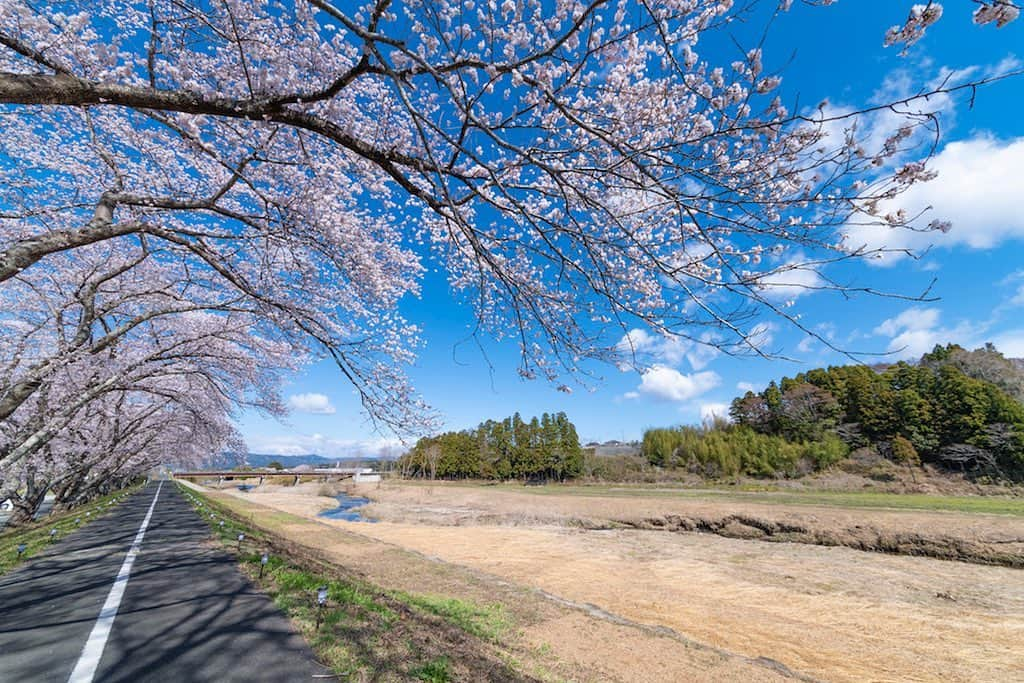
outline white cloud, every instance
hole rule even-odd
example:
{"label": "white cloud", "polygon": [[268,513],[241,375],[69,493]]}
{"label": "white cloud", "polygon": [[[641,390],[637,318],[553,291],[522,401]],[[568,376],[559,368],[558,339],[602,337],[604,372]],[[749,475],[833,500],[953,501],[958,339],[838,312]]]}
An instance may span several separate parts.
{"label": "white cloud", "polygon": [[806,294],[812,293],[825,284],[823,277],[812,266],[801,267],[801,260],[797,259],[778,268],[768,274],[758,278],[756,286],[765,297],[775,300],[792,300]]}
{"label": "white cloud", "polygon": [[774,332],[779,328],[774,323],[768,322],[762,322],[756,324],[747,334],[746,340],[754,347],[763,351],[768,351],[768,347],[774,342]]}
{"label": "white cloud", "polygon": [[714,336],[709,333],[702,334],[699,341],[657,333],[653,334],[637,327],[626,333],[616,345],[616,350],[623,360],[619,365],[620,370],[625,371],[632,370],[634,361],[642,366],[648,363],[678,367],[685,358],[694,370],[701,370],[721,352],[714,346]]}
{"label": "white cloud", "polygon": [[797,351],[801,353],[808,354],[820,348],[824,348],[824,345],[819,342],[823,339],[830,343],[834,341],[836,334],[838,330],[835,324],[828,322],[814,325],[813,331],[818,335],[817,337],[809,335],[804,337],[796,346]]}
{"label": "white cloud", "polygon": [[[823,132],[824,136],[816,157],[823,167],[812,166],[804,174],[809,179],[822,175],[823,169],[836,168],[831,158],[836,148],[845,147],[848,137],[871,158],[882,152],[889,137],[910,122],[906,112],[941,115],[943,124],[950,124],[955,117],[956,102],[948,93],[933,94],[927,98],[920,97],[919,74],[901,68],[888,73],[870,98],[869,103],[879,105],[906,100],[900,111],[884,106],[868,112],[860,112],[861,107],[827,100],[813,109],[807,109],[802,113],[815,123],[808,125]],[[929,84],[929,89],[935,89],[946,79],[945,87],[955,86],[969,77],[976,67],[956,71],[943,68],[936,79]],[[932,133],[927,127],[918,127],[913,130],[910,138],[903,141],[903,149],[911,149],[930,142]],[[882,169],[892,170],[907,160],[907,152],[902,152],[884,160]]]}
{"label": "white cloud", "polygon": [[894,358],[907,359],[917,358],[931,350],[936,346],[948,342],[948,336],[933,330],[907,330],[892,339],[888,347],[889,351],[895,354]]}
{"label": "white cloud", "polygon": [[288,404],[291,409],[303,412],[318,414],[334,414],[336,411],[335,407],[331,405],[329,397],[324,394],[318,393],[303,393],[290,395],[288,399]]}
{"label": "white cloud", "polygon": [[712,371],[706,371],[685,375],[670,367],[660,365],[656,365],[642,373],[640,386],[637,388],[637,392],[662,400],[673,401],[687,401],[709,391],[720,383],[720,377]]}
{"label": "white cloud", "polygon": [[[851,131],[857,143],[871,157],[881,152],[890,136],[900,128],[912,122],[907,113],[940,115],[943,131],[952,130],[957,117],[957,105],[963,103],[948,92],[931,92],[963,85],[972,79],[980,79],[1008,73],[1019,68],[1019,62],[1011,56],[994,65],[983,67],[976,65],[958,69],[943,66],[934,71],[935,75],[921,89],[921,73],[932,68],[931,62],[920,63],[915,69],[898,68],[888,72],[869,100],[870,105],[884,105],[869,112],[858,113],[862,107],[826,101],[820,109],[809,110],[805,112],[808,117],[820,121],[828,142],[833,146],[844,142]],[[914,129],[909,139],[903,141],[901,149],[908,150],[886,159],[884,167],[892,169],[906,161],[920,145],[932,144],[933,132],[929,126],[919,126]],[[898,101],[904,103],[897,109],[885,105]],[[826,144],[826,156],[831,148]],[[922,92],[930,93],[925,97]]]}
{"label": "white cloud", "polygon": [[817,340],[814,337],[808,336],[804,338],[797,344],[796,349],[798,352],[806,354],[811,352],[815,348]]}
{"label": "white cloud", "polygon": [[1010,274],[999,283],[1003,287],[1011,286],[1014,287],[1014,293],[1005,301],[1003,305],[1009,307],[1024,306],[1024,270],[1019,270]]}
{"label": "white cloud", "polygon": [[900,359],[914,359],[940,345],[955,343],[969,349],[979,348],[990,342],[1007,357],[1024,358],[1024,328],[1010,329],[995,333],[990,332],[992,321],[961,321],[951,327],[942,325],[939,309],[914,307],[906,310],[897,316],[886,320],[873,330],[876,335],[892,337],[887,349]]}
{"label": "white cloud", "polygon": [[256,436],[247,436],[246,440],[251,452],[280,455],[319,455],[327,457],[398,457],[406,450],[400,440],[387,438],[367,439],[339,439],[316,433],[314,434],[291,434]]}
{"label": "white cloud", "polygon": [[[1024,191],[1024,137],[1004,142],[984,136],[969,140],[949,143],[931,162],[930,168],[938,172],[938,177],[932,181],[915,185],[903,194],[880,206],[884,212],[905,208],[909,217],[924,212],[919,222],[926,224],[934,219],[949,220],[954,225],[948,233],[915,231],[877,226],[853,226],[847,232],[847,245],[853,249],[858,247],[923,250],[932,245],[943,248],[965,246],[975,249],[989,249],[1009,240],[1024,238],[1024,212],[1020,207]],[[894,253],[871,262],[882,265],[890,265],[901,259],[902,254]]]}
{"label": "white cloud", "polygon": [[907,309],[894,318],[886,320],[874,330],[875,334],[893,336],[903,331],[914,331],[934,328],[940,318],[940,311],[935,308],[915,308]]}
{"label": "white cloud", "polygon": [[710,332],[705,332],[700,335],[700,342],[695,342],[685,356],[694,370],[702,370],[713,360],[719,356],[721,352],[716,344],[717,338],[715,334]]}
{"label": "white cloud", "polygon": [[943,345],[947,343],[958,343],[969,346],[980,326],[962,322],[951,328],[940,326],[940,310],[933,308],[924,308],[914,307],[904,311],[897,316],[886,320],[874,329],[874,334],[891,337],[887,350],[899,359],[914,359],[932,350],[936,345]]}
{"label": "white cloud", "polygon": [[706,403],[700,405],[700,416],[702,422],[709,422],[716,418],[729,420],[729,405],[722,403]]}
{"label": "white cloud", "polygon": [[1007,357],[1014,358],[1024,358],[1024,329],[1016,329],[1003,332],[994,336],[991,340],[995,347]]}
{"label": "white cloud", "polygon": [[629,364],[635,356],[638,360],[644,357],[652,357],[661,362],[677,366],[683,359],[691,344],[688,340],[676,337],[669,337],[659,334],[654,334],[638,328],[629,330],[616,345],[616,350],[629,361],[619,366],[625,371],[631,369]]}
{"label": "white cloud", "polygon": [[738,382],[736,386],[738,390],[744,393],[748,391],[755,392],[757,391],[757,387],[751,383],[742,381]]}

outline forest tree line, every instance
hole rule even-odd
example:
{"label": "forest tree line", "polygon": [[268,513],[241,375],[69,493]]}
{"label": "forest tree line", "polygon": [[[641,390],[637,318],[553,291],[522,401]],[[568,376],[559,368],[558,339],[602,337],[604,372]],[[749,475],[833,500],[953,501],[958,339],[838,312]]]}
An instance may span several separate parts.
{"label": "forest tree line", "polygon": [[748,392],[731,403],[732,424],[648,430],[643,439],[643,453],[652,464],[701,470],[708,474],[765,476],[780,475],[793,476],[824,468],[845,456],[847,450],[868,447],[894,462],[910,465],[926,463],[965,472],[1019,480],[1024,476],[1024,371],[1018,362],[1006,358],[991,345],[971,351],[956,345],[937,346],[915,363],[904,362],[873,368],[862,365],[834,366],[816,369],[771,383],[761,392]]}
{"label": "forest tree line", "polygon": [[421,438],[410,451],[399,460],[398,469],[406,476],[436,479],[477,479],[564,480],[580,476],[583,464],[583,453],[575,427],[563,412],[533,417],[527,422],[517,413],[501,421],[488,420],[469,430],[447,432],[439,435]]}

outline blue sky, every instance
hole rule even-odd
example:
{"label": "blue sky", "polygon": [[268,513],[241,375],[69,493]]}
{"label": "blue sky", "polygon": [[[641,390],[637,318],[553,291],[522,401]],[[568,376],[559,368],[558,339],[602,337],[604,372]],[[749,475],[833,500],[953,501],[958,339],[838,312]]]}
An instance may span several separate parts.
{"label": "blue sky", "polygon": [[[891,358],[912,357],[946,340],[973,347],[990,340],[1010,356],[1024,357],[1024,187],[1024,76],[979,89],[972,107],[967,94],[932,102],[941,109],[942,141],[934,164],[940,174],[936,180],[914,189],[907,200],[955,223],[950,234],[872,236],[889,246],[932,247],[922,259],[892,259],[846,272],[850,283],[909,293],[922,292],[935,277],[934,302],[909,302],[862,295],[847,301],[830,294],[800,295],[795,307],[805,321],[844,348],[867,353],[892,352]],[[800,362],[695,355],[692,349],[654,343],[652,349],[661,369],[645,376],[611,366],[599,368],[601,379],[568,395],[541,381],[523,381],[516,372],[518,357],[515,345],[482,340],[483,350],[467,338],[473,313],[452,299],[443,276],[433,273],[426,278],[422,299],[405,302],[403,313],[423,328],[425,345],[409,375],[424,398],[442,414],[446,428],[459,429],[518,411],[526,415],[565,410],[584,440],[636,439],[646,427],[700,421],[702,414],[719,410],[747,387],[761,388],[771,379],[822,365],[849,362],[780,322],[770,330],[771,347]],[[949,70],[974,77],[1014,67],[1018,57],[1024,61],[1024,19],[999,30],[970,24],[974,4],[968,0],[946,0],[944,18],[905,56],[881,46],[885,29],[904,20],[912,2],[889,0],[841,0],[831,7],[810,8],[794,3],[794,11],[777,24],[765,46],[766,68],[784,66],[783,95],[809,108],[826,99],[835,106],[859,106],[886,95],[936,80]],[[295,410],[285,424],[246,413],[238,421],[252,451],[288,454],[370,455],[403,451],[388,435],[374,433],[350,388],[328,362],[322,362],[294,375],[284,389]],[[727,65],[735,56],[735,47],[725,40],[700,44],[702,57]],[[757,27],[753,23],[733,29],[740,41]]]}

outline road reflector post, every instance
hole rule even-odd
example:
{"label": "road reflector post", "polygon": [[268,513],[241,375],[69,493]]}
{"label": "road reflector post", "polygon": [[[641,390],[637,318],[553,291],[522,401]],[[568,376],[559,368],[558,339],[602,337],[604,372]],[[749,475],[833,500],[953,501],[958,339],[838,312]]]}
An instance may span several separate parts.
{"label": "road reflector post", "polygon": [[259,578],[262,579],[265,567],[269,560],[269,554],[266,552],[264,552],[261,557],[260,562],[260,567]]}
{"label": "road reflector post", "polygon": [[317,612],[316,629],[318,632],[322,621],[323,612],[327,602],[328,586],[325,585],[318,588],[317,593],[317,599],[318,607]]}
{"label": "road reflector post", "polygon": [[49,537],[51,542],[52,542],[58,533],[57,529],[55,528],[49,532]]}
{"label": "road reflector post", "polygon": [[238,550],[240,553],[241,547],[241,545],[245,537],[244,533],[239,533],[237,537],[238,545]]}
{"label": "road reflector post", "polygon": [[23,544],[18,544],[16,548],[17,552],[17,559],[20,561],[24,552],[28,549],[26,544],[22,543]]}

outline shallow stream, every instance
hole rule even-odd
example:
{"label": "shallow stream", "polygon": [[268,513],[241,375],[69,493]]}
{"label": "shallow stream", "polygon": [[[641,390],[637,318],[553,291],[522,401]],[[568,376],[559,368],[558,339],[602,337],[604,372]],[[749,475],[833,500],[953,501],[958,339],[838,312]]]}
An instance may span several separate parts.
{"label": "shallow stream", "polygon": [[357,510],[371,501],[366,498],[350,496],[343,494],[335,496],[339,504],[337,508],[327,510],[320,512],[318,516],[323,517],[348,521],[356,521],[375,522],[376,520],[364,517]]}

